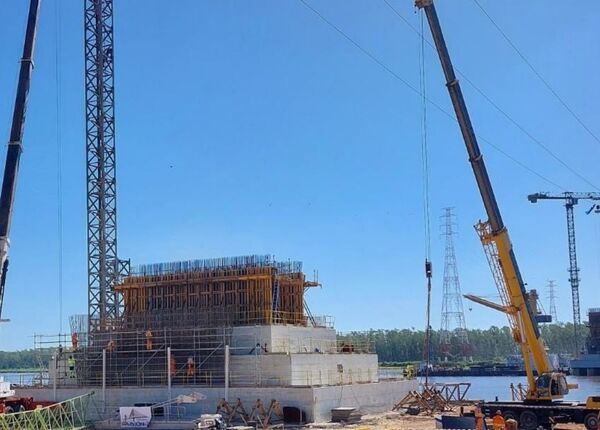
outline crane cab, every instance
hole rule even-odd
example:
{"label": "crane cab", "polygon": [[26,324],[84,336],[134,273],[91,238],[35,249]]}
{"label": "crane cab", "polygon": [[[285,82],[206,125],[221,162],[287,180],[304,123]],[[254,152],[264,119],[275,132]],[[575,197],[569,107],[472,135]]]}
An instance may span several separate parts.
{"label": "crane cab", "polygon": [[549,399],[560,398],[567,394],[568,394],[570,386],[567,382],[564,374],[556,372],[550,372],[541,374],[536,380],[536,397],[540,399]]}

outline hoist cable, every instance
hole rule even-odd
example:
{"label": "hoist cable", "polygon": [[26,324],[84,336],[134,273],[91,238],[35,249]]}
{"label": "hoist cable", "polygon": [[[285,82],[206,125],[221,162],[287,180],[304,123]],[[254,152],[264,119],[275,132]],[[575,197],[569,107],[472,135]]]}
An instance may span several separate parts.
{"label": "hoist cable", "polygon": [[518,48],[502,29],[494,20],[477,0],[473,0],[477,6],[488,19],[510,46],[540,81],[552,94],[559,102],[593,139],[600,144],[600,139],[596,135],[583,121],[557,92]]}
{"label": "hoist cable", "polygon": [[[401,77],[401,76],[353,39],[342,30],[313,7],[305,0],[297,0],[302,4],[319,18],[353,45],[361,52],[393,77],[402,83],[413,92],[422,97],[421,91],[413,85]],[[566,192],[566,188],[562,186],[528,166],[523,162],[517,159],[489,140],[478,134],[476,136],[483,142],[528,172],[551,185]],[[456,117],[438,103],[427,97],[427,102],[433,106],[453,122],[457,122]]]}
{"label": "hoist cable", "polygon": [[[466,75],[459,69],[455,67],[457,74],[488,102],[496,110],[510,122],[530,140],[565,168],[584,182],[595,189],[600,189],[600,188],[593,183],[589,179],[572,167],[559,156],[555,153],[538,138],[535,136],[520,123],[511,116],[504,110]],[[394,14],[418,36],[422,33],[407,19],[387,0],[382,0]],[[425,39],[425,43],[436,52],[436,48],[429,40]],[[541,178],[547,181],[545,178],[529,169],[528,170]],[[482,140],[485,140],[478,135],[476,136]],[[523,167],[522,163],[518,162],[517,163]],[[559,188],[564,189],[561,185]],[[510,157],[513,161],[517,161]],[[498,148],[491,145],[496,149]]]}

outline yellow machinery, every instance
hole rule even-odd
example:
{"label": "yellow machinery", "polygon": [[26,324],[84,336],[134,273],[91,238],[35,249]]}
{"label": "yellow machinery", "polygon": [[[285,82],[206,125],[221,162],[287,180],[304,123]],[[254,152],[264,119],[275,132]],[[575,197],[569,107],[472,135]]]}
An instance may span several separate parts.
{"label": "yellow machinery", "polygon": [[[506,226],[503,221],[462,93],[459,82],[456,77],[442,32],[433,0],[416,0],[415,5],[425,12],[445,77],[448,90],[469,158],[488,218],[486,222],[479,222],[475,227],[481,240],[496,284],[502,300],[502,304],[495,304],[482,299],[478,301],[507,314],[515,342],[519,345],[524,361],[528,382],[528,388],[523,402],[487,402],[483,408],[487,415],[500,409],[506,418],[516,418],[523,429],[535,429],[539,424],[546,425],[559,421],[584,423],[589,430],[596,429],[598,424],[598,398],[592,398],[588,403],[558,402],[554,399],[560,399],[576,386],[568,384],[563,373],[553,371],[533,313],[528,300],[523,280],[521,276]],[[538,376],[536,377],[532,365],[532,361]]]}

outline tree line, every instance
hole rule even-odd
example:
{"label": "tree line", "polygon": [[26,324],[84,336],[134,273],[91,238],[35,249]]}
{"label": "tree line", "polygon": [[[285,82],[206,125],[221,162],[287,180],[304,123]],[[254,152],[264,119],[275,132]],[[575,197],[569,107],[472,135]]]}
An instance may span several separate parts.
{"label": "tree line", "polygon": [[[416,362],[422,360],[425,342],[425,330],[398,329],[382,330],[371,329],[366,331],[356,331],[339,335],[339,339],[343,342],[361,344],[369,343],[378,354],[380,363],[397,363]],[[475,361],[492,361],[503,362],[507,356],[518,353],[516,346],[509,328],[493,326],[487,329],[475,329],[467,330],[470,357]],[[52,350],[46,350],[38,351],[30,349],[20,351],[6,352],[0,351],[0,370],[33,369],[47,366]],[[548,347],[550,352],[562,354],[572,354],[575,349],[575,341],[572,322],[564,324],[552,324],[540,326],[541,335]],[[444,356],[440,347],[440,332],[432,329],[430,345],[432,361]],[[458,362],[463,356],[456,336],[452,336],[451,340],[450,359],[454,356]],[[579,346],[583,346],[588,332],[587,327],[582,326],[580,332]]]}
{"label": "tree line", "polygon": [[11,370],[21,370],[38,369],[47,366],[51,356],[51,350],[39,350],[27,349],[29,350],[13,351],[0,351],[0,370],[4,371]]}
{"label": "tree line", "polygon": [[[339,335],[342,341],[360,344],[369,343],[378,355],[380,362],[395,363],[413,362],[422,360],[425,343],[425,330],[398,329],[382,330],[371,329],[366,331],[355,331]],[[493,326],[487,329],[473,329],[467,330],[469,356],[475,361],[504,361],[507,356],[519,353],[509,327],[499,327]],[[573,323],[540,325],[540,332],[550,352],[568,355],[576,351]],[[437,359],[444,356],[454,357],[457,361],[463,358],[463,345],[459,345],[458,337],[452,332],[449,354],[445,354],[440,346],[440,331],[431,330],[430,350],[432,359]],[[587,333],[587,327],[582,326],[578,343],[580,347],[584,344]]]}

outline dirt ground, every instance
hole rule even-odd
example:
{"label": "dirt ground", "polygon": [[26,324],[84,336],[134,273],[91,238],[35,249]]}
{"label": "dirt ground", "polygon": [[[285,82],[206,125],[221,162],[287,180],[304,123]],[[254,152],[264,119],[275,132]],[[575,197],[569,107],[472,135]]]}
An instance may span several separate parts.
{"label": "dirt ground", "polygon": [[[315,423],[307,425],[305,428],[316,429],[338,429],[369,430],[432,430],[436,428],[434,417],[425,415],[412,416],[397,412],[386,412],[386,413],[367,415],[363,415],[361,422],[349,424],[333,423]],[[568,425],[562,424],[556,426],[554,430],[585,430],[584,425]],[[444,414],[459,414],[457,410]],[[492,428],[490,420],[487,427]]]}

